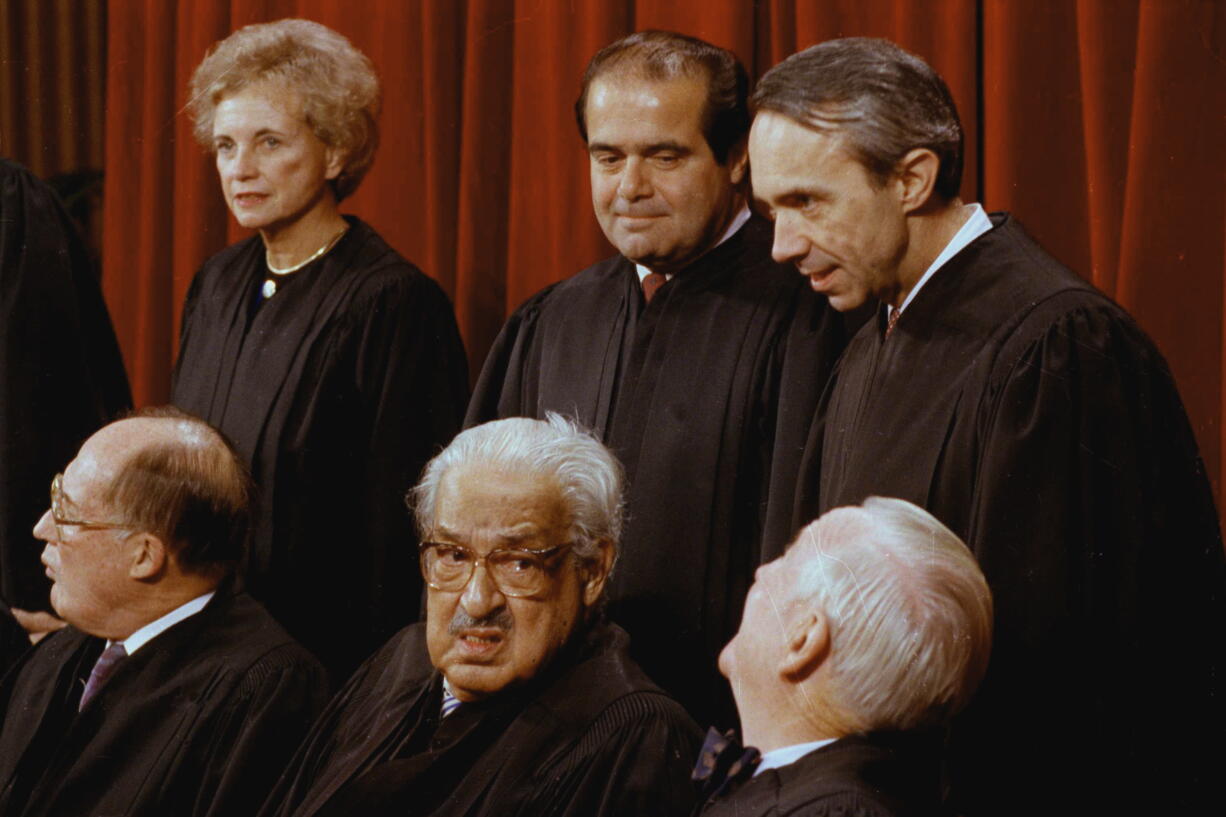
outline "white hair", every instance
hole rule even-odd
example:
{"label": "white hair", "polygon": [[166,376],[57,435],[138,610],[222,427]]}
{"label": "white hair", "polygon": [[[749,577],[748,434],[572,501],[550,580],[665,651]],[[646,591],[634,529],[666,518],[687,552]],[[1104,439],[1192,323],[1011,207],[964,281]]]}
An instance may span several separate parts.
{"label": "white hair", "polygon": [[987,583],[973,555],[955,534],[925,510],[903,500],[871,497],[853,511],[863,523],[853,536],[824,536],[816,525],[802,532],[796,546],[812,547],[819,558],[807,559],[803,585],[829,620],[831,639],[828,697],[851,721],[855,731],[902,730],[942,723],[966,705],[986,670],[992,637],[992,600]]}
{"label": "white hair", "polygon": [[422,539],[428,538],[434,522],[438,488],[444,474],[454,466],[478,463],[510,471],[518,471],[545,476],[555,481],[569,512],[574,555],[583,561],[593,561],[600,556],[599,541],[610,541],[616,547],[620,542],[623,514],[623,469],[612,453],[589,432],[570,419],[549,411],[544,421],[526,418],[510,418],[489,422],[462,432],[439,454],[428,463],[417,486],[410,491],[407,500],[414,512]]}

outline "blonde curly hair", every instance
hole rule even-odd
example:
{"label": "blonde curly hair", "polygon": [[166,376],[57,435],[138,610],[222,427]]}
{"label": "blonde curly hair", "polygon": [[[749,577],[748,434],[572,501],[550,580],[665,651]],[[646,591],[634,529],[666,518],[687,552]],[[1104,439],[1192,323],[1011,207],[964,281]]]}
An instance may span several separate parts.
{"label": "blonde curly hair", "polygon": [[345,165],[332,184],[338,201],[354,192],[373,162],[378,142],[377,118],[381,100],[380,84],[371,61],[343,36],[322,24],[302,19],[284,19],[279,21],[245,26],[214,45],[194,73],[189,86],[190,98],[188,105],[194,124],[194,136],[207,150],[213,150],[213,124],[217,105],[226,97],[258,82],[273,82],[300,96],[304,120],[321,141],[344,152]]}

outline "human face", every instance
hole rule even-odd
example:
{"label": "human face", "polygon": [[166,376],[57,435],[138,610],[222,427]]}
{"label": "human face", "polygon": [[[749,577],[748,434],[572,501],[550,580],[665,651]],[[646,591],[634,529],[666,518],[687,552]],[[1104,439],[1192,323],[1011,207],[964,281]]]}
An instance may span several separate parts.
{"label": "human face", "polygon": [[[46,543],[41,558],[52,583],[50,598],[52,606],[59,616],[82,631],[103,637],[126,637],[127,633],[113,630],[115,613],[123,608],[132,584],[129,574],[132,557],[132,531],[120,528],[95,528],[56,524],[49,508],[34,527],[33,534]],[[124,515],[102,501],[101,496],[122,464],[121,444],[128,430],[109,425],[89,439],[64,472],[60,485],[60,508],[68,518],[121,521]]]}
{"label": "human face", "polygon": [[744,179],[745,159],[743,148],[732,151],[725,166],[717,163],[702,132],[701,120],[707,94],[706,80],[683,77],[657,82],[616,75],[595,80],[589,90],[585,112],[594,211],[607,238],[624,256],[657,272],[673,272],[712,248],[734,216],[742,200],[734,187]]}
{"label": "human face", "polygon": [[[515,598],[504,596],[492,579],[487,563],[478,563],[465,587],[456,591],[427,590],[427,643],[432,662],[445,676],[454,694],[462,701],[479,700],[537,675],[566,643],[603,586],[603,578],[587,576],[565,552],[552,560],[553,580],[548,589],[535,597]],[[538,475],[506,471],[479,464],[454,466],[441,478],[435,504],[435,523],[430,537],[435,541],[463,545],[482,557],[499,546],[539,550],[566,545],[570,534],[569,515],[555,483]]]}
{"label": "human face", "polygon": [[339,152],[323,143],[304,120],[298,95],[275,84],[258,83],[246,86],[223,99],[216,107],[213,125],[213,143],[220,180],[226,200],[237,221],[245,227],[275,234],[322,208],[335,208],[335,199],[327,181],[340,175],[341,163]]}
{"label": "human face", "polygon": [[[762,690],[777,676],[777,669],[789,651],[789,638],[799,632],[797,626],[813,614],[815,592],[822,592],[813,573],[818,559],[829,558],[838,550],[854,545],[866,537],[867,524],[864,512],[857,508],[836,508],[805,528],[782,556],[758,568],[744,605],[741,625],[737,633],[720,654],[718,663],[722,674],[731,681],[734,690],[749,688]],[[737,693],[738,702],[747,698]]]}
{"label": "human face", "polygon": [[900,179],[890,178],[882,185],[876,183],[862,164],[848,151],[843,134],[815,131],[782,114],[766,111],[758,114],[751,129],[749,144],[754,196],[776,224],[772,256],[780,263],[792,262],[809,279],[814,290],[827,296],[832,307],[840,311],[852,310],[872,297],[898,306],[901,299],[900,269],[909,243]]}
{"label": "human face", "polygon": [[769,681],[773,670],[782,659],[786,650],[787,619],[799,602],[798,582],[804,549],[794,544],[780,557],[758,568],[743,608],[742,620],[738,631],[721,652],[718,661],[719,670],[731,683],[738,701],[751,699],[754,695],[741,690],[760,688]]}

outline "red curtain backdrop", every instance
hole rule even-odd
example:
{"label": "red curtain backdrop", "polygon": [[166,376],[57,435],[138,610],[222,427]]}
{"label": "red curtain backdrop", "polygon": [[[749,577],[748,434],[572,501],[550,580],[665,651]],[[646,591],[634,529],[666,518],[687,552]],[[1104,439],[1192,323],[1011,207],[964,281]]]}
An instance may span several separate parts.
{"label": "red curtain backdrop", "polygon": [[370,176],[345,208],[370,222],[389,242],[439,281],[452,296],[475,372],[507,312],[538,289],[610,253],[591,212],[586,160],[571,108],[585,63],[598,48],[633,30],[656,27],[682,31],[733,49],[756,76],[797,49],[835,36],[886,36],[927,59],[948,80],[964,120],[968,150],[964,198],[1014,212],[1045,247],[1127,307],[1158,343],[1173,367],[1216,485],[1223,453],[1226,238],[1226,5],[1211,0],[584,0],[230,0],[110,0],[108,18],[104,282],[139,404],[166,399],[182,298],[199,263],[241,235],[226,213],[210,161],[194,142],[184,108],[188,78],[210,44],[241,25],[294,15],[314,19],[341,31],[373,59],[384,83],[382,146]]}

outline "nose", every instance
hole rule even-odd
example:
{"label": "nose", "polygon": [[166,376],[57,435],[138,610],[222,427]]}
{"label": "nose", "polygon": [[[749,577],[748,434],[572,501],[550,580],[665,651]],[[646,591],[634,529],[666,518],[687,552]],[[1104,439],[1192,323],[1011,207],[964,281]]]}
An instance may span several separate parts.
{"label": "nose", "polygon": [[806,256],[808,249],[807,243],[797,228],[791,215],[785,212],[779,212],[774,223],[774,238],[772,248],[772,258],[779,263],[795,262]]}
{"label": "nose", "polygon": [[505,605],[505,598],[497,587],[488,571],[486,564],[483,562],[476,565],[472,575],[462,594],[460,602],[466,612],[474,618],[479,619],[483,617]]}
{"label": "nose", "polygon": [[240,145],[235,145],[229,156],[223,159],[223,175],[236,180],[243,180],[251,178],[257,175],[257,168],[251,151]]}
{"label": "nose", "polygon": [[57,539],[57,534],[50,508],[39,518],[32,531],[33,535],[38,539],[49,542]]}
{"label": "nose", "polygon": [[643,161],[638,156],[631,156],[625,162],[618,184],[618,196],[627,201],[635,201],[645,198],[649,198],[653,193],[647,169]]}

